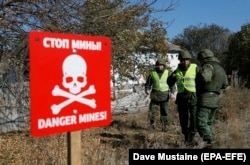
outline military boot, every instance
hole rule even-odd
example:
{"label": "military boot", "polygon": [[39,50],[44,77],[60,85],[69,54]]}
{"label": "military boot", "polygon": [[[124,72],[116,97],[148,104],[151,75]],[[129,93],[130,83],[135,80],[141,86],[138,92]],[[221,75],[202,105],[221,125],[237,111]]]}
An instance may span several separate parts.
{"label": "military boot", "polygon": [[185,143],[188,143],[189,139],[189,138],[188,134],[186,134],[184,135],[185,139]]}
{"label": "military boot", "polygon": [[185,135],[185,144],[188,146],[192,146],[197,145],[195,141],[195,137],[194,139],[195,135],[193,134],[187,134],[189,135]]}
{"label": "military boot", "polygon": [[162,132],[167,132],[167,127],[168,126],[164,125],[162,127]]}
{"label": "military boot", "polygon": [[161,121],[162,127],[162,132],[167,132],[167,122],[165,121]]}
{"label": "military boot", "polygon": [[190,133],[188,137],[188,142],[190,143],[194,143],[195,134],[191,133]]}
{"label": "military boot", "polygon": [[150,129],[151,130],[155,130],[155,127],[154,120],[150,120],[149,130]]}

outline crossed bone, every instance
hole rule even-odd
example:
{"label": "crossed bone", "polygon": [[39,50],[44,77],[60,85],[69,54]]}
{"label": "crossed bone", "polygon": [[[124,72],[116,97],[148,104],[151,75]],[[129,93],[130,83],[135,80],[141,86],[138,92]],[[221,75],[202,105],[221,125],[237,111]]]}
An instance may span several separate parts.
{"label": "crossed bone", "polygon": [[96,91],[93,85],[92,85],[86,90],[82,92],[77,95],[72,94],[69,92],[65,91],[61,89],[60,89],[58,85],[56,85],[52,91],[52,95],[55,96],[63,96],[69,99],[62,102],[59,104],[53,104],[51,107],[52,113],[54,114],[58,114],[61,110],[61,109],[75,101],[76,101],[89,106],[93,108],[97,107],[96,106],[95,99],[90,99],[82,98],[82,97],[90,94],[94,94]]}

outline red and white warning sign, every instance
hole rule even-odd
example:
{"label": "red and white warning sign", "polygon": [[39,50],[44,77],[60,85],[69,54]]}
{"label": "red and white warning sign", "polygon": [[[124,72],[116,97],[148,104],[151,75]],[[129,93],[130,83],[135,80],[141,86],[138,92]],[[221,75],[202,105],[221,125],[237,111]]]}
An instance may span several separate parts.
{"label": "red and white warning sign", "polygon": [[31,120],[31,133],[34,137],[73,131],[102,126],[106,126],[110,124],[112,116],[111,111],[110,82],[111,50],[111,43],[109,38],[98,36],[88,36],[72,34],[50,33],[51,32],[32,31],[29,35],[30,70]]}

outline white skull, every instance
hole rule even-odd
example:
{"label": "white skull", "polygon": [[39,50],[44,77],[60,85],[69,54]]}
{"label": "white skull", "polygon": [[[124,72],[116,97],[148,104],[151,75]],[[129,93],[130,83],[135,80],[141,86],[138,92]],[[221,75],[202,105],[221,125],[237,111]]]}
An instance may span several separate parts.
{"label": "white skull", "polygon": [[85,87],[87,83],[87,79],[86,75],[87,67],[85,60],[80,56],[76,54],[71,54],[73,55],[70,55],[64,60],[62,68],[63,72],[63,81],[62,83],[65,88],[69,89],[70,92],[74,94],[76,94],[80,92],[81,90],[81,88]]}

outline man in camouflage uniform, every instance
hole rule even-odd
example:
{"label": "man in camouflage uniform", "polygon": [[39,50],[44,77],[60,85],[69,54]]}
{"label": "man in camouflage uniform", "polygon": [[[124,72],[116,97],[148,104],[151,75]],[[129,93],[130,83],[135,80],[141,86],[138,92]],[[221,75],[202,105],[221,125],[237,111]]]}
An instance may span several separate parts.
{"label": "man in camouflage uniform", "polygon": [[162,131],[165,132],[167,131],[168,114],[167,113],[169,101],[169,87],[167,83],[167,80],[169,76],[169,72],[166,68],[166,61],[162,59],[158,59],[156,62],[155,67],[150,73],[147,78],[145,86],[145,93],[148,94],[151,89],[150,96],[149,112],[148,116],[150,124],[150,129],[155,129],[155,117],[156,111],[159,106],[160,110],[160,119],[162,126]]}
{"label": "man in camouflage uniform", "polygon": [[208,49],[202,49],[198,54],[198,59],[201,65],[201,67],[198,72],[196,77],[196,81],[197,103],[197,128],[200,135],[203,138],[204,148],[210,148],[215,139],[215,130],[214,126],[215,114],[220,106],[220,96],[221,90],[226,88],[228,85],[228,81],[227,76],[224,69],[219,63],[219,62],[214,56],[213,52]]}
{"label": "man in camouflage uniform", "polygon": [[168,80],[168,83],[170,87],[176,84],[177,88],[177,95],[175,103],[177,104],[181,129],[183,135],[184,135],[186,144],[191,144],[191,142],[193,142],[194,137],[197,132],[196,125],[196,106],[197,102],[196,91],[195,79],[197,71],[197,65],[193,63],[191,63],[192,56],[191,55],[188,51],[184,50],[179,53],[179,58],[180,62],[177,68],[170,76]]}

